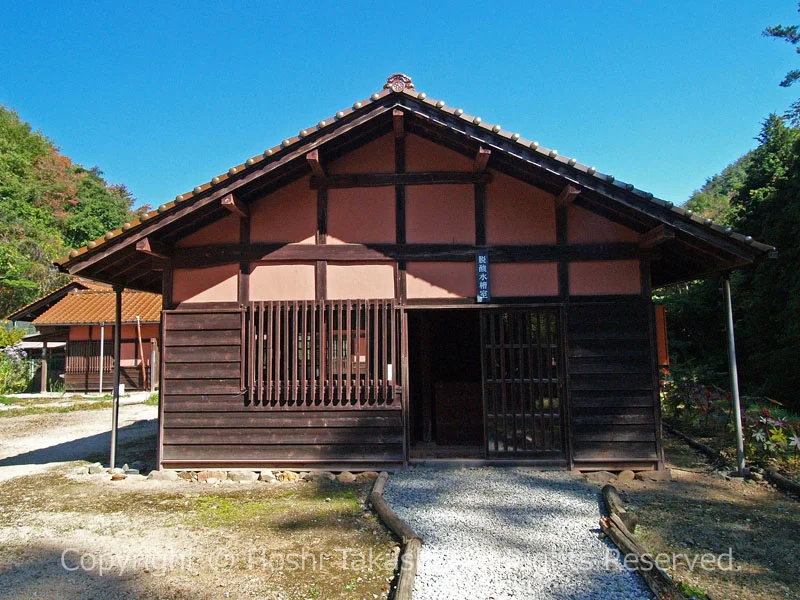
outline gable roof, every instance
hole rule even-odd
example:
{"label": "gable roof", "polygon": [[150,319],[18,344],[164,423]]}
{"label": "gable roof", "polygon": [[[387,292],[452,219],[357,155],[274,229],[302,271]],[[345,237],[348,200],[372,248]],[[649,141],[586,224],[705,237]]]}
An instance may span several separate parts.
{"label": "gable roof", "polygon": [[770,255],[775,248],[693,214],[634,186],[512,132],[417,91],[407,76],[396,74],[390,77],[382,90],[327,118],[219,175],[151,211],[62,258],[56,264],[63,271],[142,290],[161,291],[161,273],[156,258],[136,252],[135,243],[145,238],[170,242],[230,213],[220,205],[222,198],[233,192],[246,203],[311,172],[304,155],[316,148],[325,159],[333,159],[392,129],[392,110],[402,110],[410,131],[472,157],[481,145],[493,150],[490,166],[556,194],[570,184],[580,192],[574,203],[643,233],[663,224],[675,233],[675,240],[653,257],[653,278],[655,286],[743,266]]}
{"label": "gable roof", "polygon": [[[34,325],[40,326],[45,325],[51,326],[62,325],[115,323],[115,293],[112,288],[104,287],[100,289],[91,289],[75,290],[65,295],[53,306],[33,320]],[[128,290],[122,292],[122,323],[135,323],[138,316],[142,323],[159,323],[162,306],[162,297],[158,294]]]}
{"label": "gable roof", "polygon": [[105,290],[110,289],[109,286],[87,280],[77,277],[73,277],[68,283],[37,299],[24,306],[8,316],[7,319],[13,321],[20,321],[31,322],[46,311],[69,293],[76,290]]}

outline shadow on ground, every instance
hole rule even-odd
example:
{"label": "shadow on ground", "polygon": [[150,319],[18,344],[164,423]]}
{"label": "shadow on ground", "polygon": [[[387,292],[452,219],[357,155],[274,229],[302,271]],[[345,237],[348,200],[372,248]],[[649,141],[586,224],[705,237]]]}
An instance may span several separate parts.
{"label": "shadow on ground", "polygon": [[[107,460],[111,441],[111,435],[109,431],[26,452],[6,458],[0,459],[0,467],[11,466],[38,465],[56,462],[66,462],[82,460]],[[137,421],[118,430],[118,449],[124,450],[119,455],[121,460],[147,460],[146,456],[129,458],[122,455],[125,449],[133,446],[145,448],[152,445],[154,454],[157,431],[157,419]]]}

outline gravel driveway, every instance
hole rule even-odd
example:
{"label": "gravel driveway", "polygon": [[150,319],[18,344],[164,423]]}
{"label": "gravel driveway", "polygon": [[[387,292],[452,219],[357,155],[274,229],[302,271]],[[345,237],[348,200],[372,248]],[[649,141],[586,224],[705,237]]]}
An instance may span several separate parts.
{"label": "gravel driveway", "polygon": [[[110,446],[111,408],[104,409],[0,418],[0,482],[21,475],[29,475],[45,471],[60,463],[84,459],[91,455],[108,452]],[[122,445],[137,439],[156,436],[158,410],[156,406],[135,404],[120,407],[119,420],[118,443]]]}
{"label": "gravel driveway", "polygon": [[651,599],[652,595],[639,575],[627,571],[614,553],[614,547],[598,538],[600,511],[598,490],[566,473],[487,468],[460,470],[443,470],[416,468],[392,474],[385,490],[386,500],[395,512],[415,529],[423,540],[414,595],[415,600],[473,599],[488,600],[524,599],[617,600]]}

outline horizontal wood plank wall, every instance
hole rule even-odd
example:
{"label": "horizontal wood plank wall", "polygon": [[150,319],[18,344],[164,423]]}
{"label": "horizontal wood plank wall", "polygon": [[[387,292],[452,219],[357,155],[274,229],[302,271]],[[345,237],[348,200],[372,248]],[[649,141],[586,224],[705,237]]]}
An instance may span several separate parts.
{"label": "horizontal wood plank wall", "polygon": [[[99,371],[84,371],[82,372],[66,372],[64,378],[65,391],[72,392],[97,392],[99,385]],[[146,384],[142,384],[141,371],[141,367],[137,366],[133,367],[121,367],[120,372],[120,382],[125,385],[126,391],[134,391],[148,389]],[[103,387],[103,391],[112,392],[114,383],[113,370],[104,372]],[[150,366],[146,367],[147,383],[150,379]]]}
{"label": "horizontal wood plank wall", "polygon": [[648,468],[657,466],[658,458],[654,409],[657,396],[653,387],[652,358],[653,349],[649,335],[648,312],[652,308],[650,303],[640,297],[618,298],[613,302],[570,303],[567,318],[572,440],[572,458],[576,468]]}
{"label": "horizontal wood plank wall", "polygon": [[164,468],[246,467],[291,467],[295,466],[342,467],[397,465],[402,462],[402,414],[399,408],[360,410],[337,407],[299,407],[295,410],[271,410],[269,406],[251,400],[252,367],[245,370],[247,352],[251,359],[259,355],[243,342],[256,338],[257,332],[248,331],[246,309],[205,309],[164,311],[163,392],[164,413],[161,463]]}

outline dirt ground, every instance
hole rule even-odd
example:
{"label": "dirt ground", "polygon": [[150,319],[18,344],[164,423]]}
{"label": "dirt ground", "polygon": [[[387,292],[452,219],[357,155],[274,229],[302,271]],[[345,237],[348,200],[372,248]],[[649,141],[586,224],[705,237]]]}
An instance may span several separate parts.
{"label": "dirt ground", "polygon": [[[37,414],[0,419],[0,599],[56,598],[60,599],[187,598],[195,599],[242,598],[278,600],[386,598],[397,562],[398,545],[364,504],[372,483],[218,483],[147,481],[143,475],[112,483],[108,474],[78,475],[79,469],[96,460],[107,466],[111,410],[107,409],[55,414]],[[121,407],[117,466],[128,463],[146,473],[155,464],[156,407],[141,404]]]}
{"label": "dirt ground", "polygon": [[174,598],[256,598],[272,600],[383,598],[387,596],[399,548],[377,518],[363,506],[371,484],[314,483],[239,483],[155,482],[135,478],[113,483],[108,475],[75,475],[76,463],[42,474],[15,478],[0,485],[0,597],[12,599],[47,598],[71,599]]}
{"label": "dirt ground", "polygon": [[[674,568],[667,568],[674,579],[710,593],[714,600],[757,600],[800,599],[800,502],[766,484],[734,478],[726,479],[711,466],[706,459],[675,438],[665,438],[665,453],[674,481],[663,483],[637,481],[614,484],[640,518],[636,534],[653,554],[664,553],[678,556]],[[703,570],[701,562],[703,554],[723,555],[730,552],[732,560],[725,558],[710,570]],[[699,557],[692,568],[688,562]]]}

